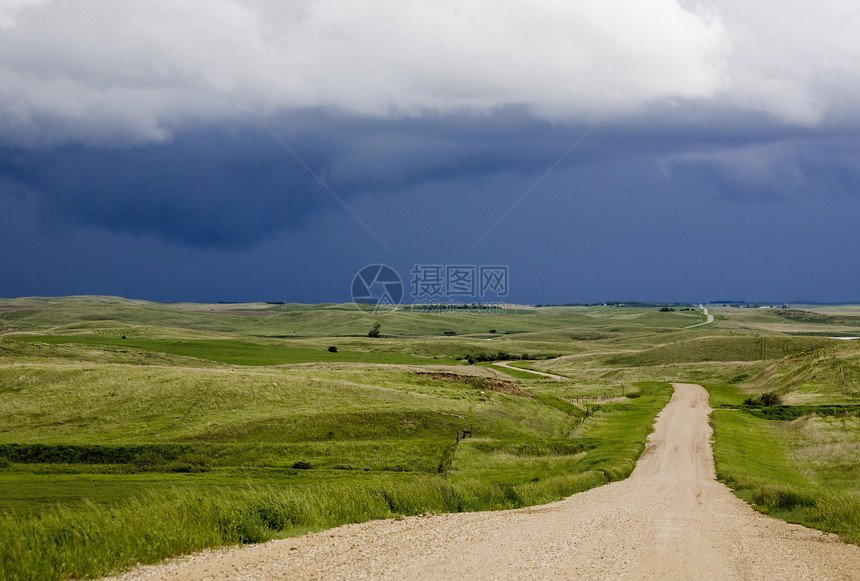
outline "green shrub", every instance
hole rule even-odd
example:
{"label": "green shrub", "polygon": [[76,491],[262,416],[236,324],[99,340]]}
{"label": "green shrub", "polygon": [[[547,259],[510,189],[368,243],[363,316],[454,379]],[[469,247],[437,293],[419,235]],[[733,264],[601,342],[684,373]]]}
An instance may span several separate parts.
{"label": "green shrub", "polygon": [[0,456],[4,456],[12,462],[21,463],[60,464],[128,464],[134,462],[137,457],[155,453],[164,460],[175,460],[184,453],[208,447],[180,444],[99,445],[85,444],[11,444],[0,444]]}
{"label": "green shrub", "polygon": [[761,394],[760,396],[746,398],[743,403],[749,406],[762,406],[764,407],[777,406],[782,404],[781,396],[775,392]]}
{"label": "green shrub", "polygon": [[380,336],[381,325],[379,322],[375,322],[372,327],[370,331],[368,333],[368,337],[373,338],[379,338]]}
{"label": "green shrub", "polygon": [[157,471],[162,469],[165,464],[164,458],[159,454],[153,451],[147,451],[137,455],[132,459],[131,464],[133,468],[139,471]]}

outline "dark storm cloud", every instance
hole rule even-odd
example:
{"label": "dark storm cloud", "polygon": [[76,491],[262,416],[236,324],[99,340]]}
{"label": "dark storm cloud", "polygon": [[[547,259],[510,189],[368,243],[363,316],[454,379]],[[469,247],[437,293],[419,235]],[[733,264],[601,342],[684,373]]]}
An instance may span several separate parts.
{"label": "dark storm cloud", "polygon": [[[348,206],[364,195],[388,197],[408,193],[424,183],[446,188],[455,183],[488,183],[502,176],[521,176],[522,182],[489,192],[478,186],[464,193],[489,208],[512,203],[586,133],[587,125],[551,123],[533,118],[520,108],[507,108],[492,115],[455,115],[423,119],[371,120],[317,110],[212,128],[190,129],[167,142],[117,148],[67,145],[44,149],[6,147],[0,151],[0,174],[8,192],[14,186],[37,199],[43,223],[101,228],[201,248],[248,248],[282,232],[302,230],[311,217],[346,211],[287,148],[284,143]],[[777,201],[789,196],[851,194],[860,176],[854,154],[859,141],[850,135],[829,135],[826,130],[793,129],[767,122],[746,123],[743,131],[729,132],[722,123],[699,124],[694,129],[660,112],[649,124],[604,122],[557,169],[585,168],[593,164],[628,163],[662,170],[668,186],[682,188],[695,198],[711,195],[742,201]]]}
{"label": "dark storm cloud", "polygon": [[669,154],[659,162],[670,180],[691,190],[696,189],[708,194],[739,202],[779,203],[798,198],[819,199],[825,197],[854,197],[858,195],[857,185],[860,181],[860,164],[855,154],[860,148],[860,137],[819,132],[804,139],[794,138],[770,140],[761,139],[747,143],[719,144],[696,151]]}
{"label": "dark storm cloud", "polygon": [[13,186],[37,198],[43,221],[87,227],[95,226],[119,233],[153,236],[164,241],[199,247],[242,248],[252,246],[276,233],[301,229],[310,217],[340,207],[334,195],[317,180],[318,176],[347,206],[359,195],[392,194],[421,183],[473,179],[500,171],[530,174],[545,169],[583,128],[554,126],[531,118],[514,109],[489,117],[460,115],[430,120],[368,120],[314,111],[275,120],[256,120],[227,128],[190,130],[167,142],[116,148],[70,145],[36,149],[7,147],[0,150],[0,174],[8,192]]}
{"label": "dark storm cloud", "polygon": [[[200,247],[248,247],[280,230],[301,228],[310,213],[327,208],[332,201],[310,176],[269,137],[259,131],[204,131],[185,134],[170,143],[114,149],[76,146],[67,146],[44,150],[4,150],[0,156],[0,169],[7,183],[16,183],[36,197],[44,220],[87,227],[96,226],[116,232],[153,236],[166,241]],[[310,164],[320,165],[319,156],[310,147],[305,153]]]}
{"label": "dark storm cloud", "polygon": [[[0,139],[3,188],[31,191],[45,220],[144,236],[195,247],[248,248],[281,232],[299,230],[314,217],[364,196],[389,196],[421,184],[490,181],[494,176],[521,175],[534,182],[599,117],[607,120],[559,169],[636,156],[653,159],[671,182],[740,199],[775,199],[788,190],[807,191],[811,175],[844,175],[849,188],[855,174],[844,154],[821,159],[818,165],[797,161],[807,153],[803,137],[787,149],[782,143],[801,127],[855,118],[850,97],[856,85],[857,53],[840,41],[858,27],[854,11],[829,0],[817,12],[796,2],[786,6],[779,24],[772,19],[773,2],[762,8],[731,0],[692,5],[674,0],[617,0],[596,4],[543,0],[529,6],[485,0],[422,2],[220,0],[129,0],[107,12],[100,0],[20,0],[0,8]],[[809,36],[799,41],[794,28],[814,17]],[[335,196],[302,166],[303,161],[331,187]],[[300,162],[270,134],[271,130],[302,158]],[[497,201],[473,187],[484,205]]]}

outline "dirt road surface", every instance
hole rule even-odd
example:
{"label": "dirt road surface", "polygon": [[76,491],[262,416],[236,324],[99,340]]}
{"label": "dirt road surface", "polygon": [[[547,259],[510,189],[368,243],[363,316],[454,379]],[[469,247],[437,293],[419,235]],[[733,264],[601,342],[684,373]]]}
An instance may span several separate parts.
{"label": "dirt road surface", "polygon": [[703,309],[703,313],[706,317],[706,321],[688,326],[684,328],[692,328],[708,324],[713,323],[714,319],[714,315],[708,313],[708,309],[704,307],[700,307]]}
{"label": "dirt road surface", "polygon": [[646,449],[630,479],[587,491],[551,505],[508,511],[415,517],[345,526],[324,532],[245,548],[207,552],[161,565],[140,568],[121,579],[262,579],[699,579],[860,579],[860,547],[841,543],[834,536],[769,518],[755,512],[714,479],[706,390],[697,385],[675,384],[675,395],[660,415]]}
{"label": "dirt road surface", "polygon": [[493,365],[510,369],[523,372],[530,373],[534,375],[545,377],[557,380],[562,380],[567,379],[556,374],[530,369],[517,367],[510,365],[513,361],[495,361]]}

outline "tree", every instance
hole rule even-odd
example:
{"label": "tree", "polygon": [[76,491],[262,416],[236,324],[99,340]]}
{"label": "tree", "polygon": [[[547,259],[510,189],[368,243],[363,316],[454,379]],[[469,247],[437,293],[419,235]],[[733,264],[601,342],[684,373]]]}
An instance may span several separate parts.
{"label": "tree", "polygon": [[368,337],[373,338],[379,338],[380,336],[380,332],[381,326],[379,322],[375,322],[373,326],[369,332],[368,333]]}

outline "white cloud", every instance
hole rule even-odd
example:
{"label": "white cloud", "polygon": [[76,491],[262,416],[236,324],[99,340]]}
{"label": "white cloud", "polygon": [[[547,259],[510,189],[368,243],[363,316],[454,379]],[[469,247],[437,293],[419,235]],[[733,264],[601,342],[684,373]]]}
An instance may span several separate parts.
{"label": "white cloud", "polygon": [[37,4],[47,1],[45,0],[4,0],[0,5],[0,30],[6,29],[17,24],[17,15],[31,6]]}
{"label": "white cloud", "polygon": [[712,4],[720,13],[733,48],[733,55],[730,61],[732,89],[723,97],[729,102],[746,109],[766,112],[788,122],[809,125],[820,123],[828,116],[837,120],[856,116],[857,95],[860,90],[860,9],[860,3],[842,0],[713,0]]}
{"label": "white cloud", "polygon": [[675,0],[604,0],[600,2],[485,0],[332,0],[277,2],[270,0],[52,0],[0,2],[0,139],[19,143],[68,140],[133,142],[162,139],[188,120],[212,120],[244,113],[323,106],[363,115],[414,115],[463,109],[486,111],[505,105],[524,105],[543,117],[558,119],[590,117],[604,113],[630,113],[657,99],[711,98],[726,87],[727,35],[715,12],[685,9]]}
{"label": "white cloud", "polygon": [[602,115],[636,115],[655,103],[688,101],[763,113],[789,123],[809,125],[853,115],[860,79],[860,4],[839,0],[717,0],[695,3],[685,0],[535,0],[195,0],[0,0],[0,140],[15,143],[74,141],[144,142],[164,139],[185,123],[308,107],[332,107],[354,115],[405,116],[466,110],[482,112],[509,105],[522,106],[547,119],[587,119]]}

